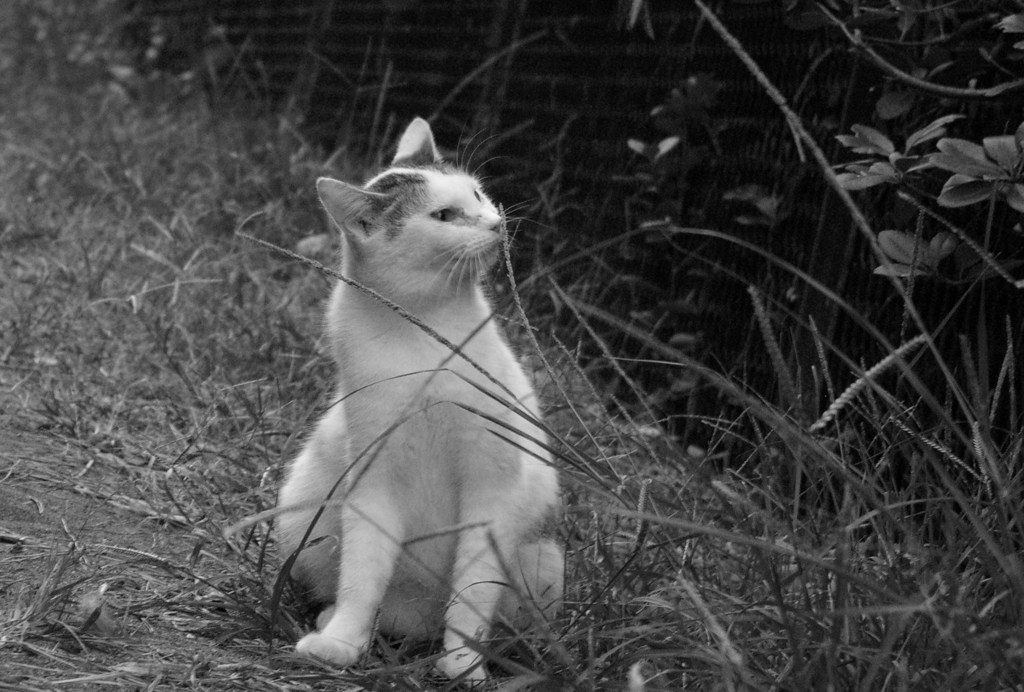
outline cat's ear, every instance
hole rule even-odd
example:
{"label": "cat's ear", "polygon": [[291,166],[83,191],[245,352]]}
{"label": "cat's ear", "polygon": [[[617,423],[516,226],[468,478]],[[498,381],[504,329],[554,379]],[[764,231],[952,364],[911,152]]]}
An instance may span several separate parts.
{"label": "cat's ear", "polygon": [[441,156],[435,144],[430,126],[425,119],[416,117],[407,127],[400,140],[392,165],[429,165],[441,161]]}
{"label": "cat's ear", "polygon": [[376,216],[374,203],[383,196],[331,178],[319,177],[316,183],[319,198],[328,215],[339,228],[347,233],[357,229],[362,230],[364,234],[368,234]]}

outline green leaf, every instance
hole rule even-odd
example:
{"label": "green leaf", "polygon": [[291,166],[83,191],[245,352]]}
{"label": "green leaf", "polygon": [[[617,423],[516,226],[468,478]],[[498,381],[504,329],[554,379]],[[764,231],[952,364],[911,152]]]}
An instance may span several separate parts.
{"label": "green leaf", "polygon": [[895,147],[889,139],[879,131],[865,125],[855,124],[851,128],[855,135],[837,135],[836,138],[845,146],[857,153],[872,153],[887,156],[895,151]]}
{"label": "green leaf", "polygon": [[644,0],[632,0],[629,13],[628,24],[628,28],[632,29],[636,24],[640,15],[640,13],[644,6]]}
{"label": "green leaf", "polygon": [[898,172],[903,174],[926,168],[931,167],[931,163],[927,157],[911,156],[901,156],[895,153],[890,160],[891,163]]}
{"label": "green leaf", "polygon": [[914,236],[902,231],[890,230],[883,230],[878,235],[878,244],[887,257],[896,262],[908,265],[912,264],[916,255],[919,262],[922,260],[923,246],[917,242]]}
{"label": "green leaf", "polygon": [[836,176],[840,186],[847,190],[860,190],[887,183],[892,181],[891,176],[851,173],[841,173]]}
{"label": "green leaf", "polygon": [[995,188],[995,182],[978,180],[967,176],[958,174],[950,177],[943,187],[937,201],[941,206],[950,207],[962,207],[988,200]]}
{"label": "green leaf", "polygon": [[933,165],[951,172],[970,176],[999,178],[1005,176],[1005,171],[988,159],[982,146],[969,141],[953,138],[944,138],[939,140],[936,146],[941,153],[931,155],[930,159]]}
{"label": "green leaf", "polygon": [[1024,13],[1015,14],[1004,16],[1000,21],[996,23],[995,27],[1001,30],[1005,33],[1024,33]]}
{"label": "green leaf", "polygon": [[670,151],[678,145],[680,141],[680,136],[670,136],[660,141],[657,145],[657,150],[654,159],[656,160]]}
{"label": "green leaf", "polygon": [[908,91],[886,91],[876,104],[875,109],[877,115],[883,120],[888,120],[896,118],[908,112],[914,104],[914,95]]}
{"label": "green leaf", "polygon": [[995,161],[1007,172],[1013,171],[1020,159],[1020,153],[1014,135],[1003,135],[999,136],[987,137],[983,139],[983,147],[988,157]]}
{"label": "green leaf", "polygon": [[849,173],[863,174],[868,172],[868,164],[872,162],[869,160],[862,160],[864,161],[848,163],[841,166]]}
{"label": "green leaf", "polygon": [[953,253],[959,244],[959,240],[951,233],[944,231],[939,231],[930,241],[928,246],[929,252],[935,257],[935,263]]}
{"label": "green leaf", "polygon": [[899,14],[898,26],[900,31],[900,41],[904,40],[917,23],[919,11],[915,9],[909,9],[904,5],[897,5],[900,11]]}
{"label": "green leaf", "polygon": [[743,226],[771,226],[772,220],[763,215],[741,214],[734,217],[734,221]]}
{"label": "green leaf", "polygon": [[895,167],[890,163],[886,161],[880,161],[872,164],[868,169],[867,174],[887,176],[892,182],[898,182],[899,178],[899,175]]}
{"label": "green leaf", "polygon": [[813,8],[799,8],[794,11],[787,11],[784,16],[784,23],[790,28],[799,31],[809,31],[831,26],[831,23],[828,17],[818,9]]}
{"label": "green leaf", "polygon": [[647,144],[646,144],[638,139],[626,139],[626,145],[630,147],[631,152],[638,154],[643,157],[647,157]]}
{"label": "green leaf", "polygon": [[983,166],[963,157],[953,154],[938,153],[926,156],[931,166],[953,173],[979,179],[1002,179],[1006,177],[1006,172],[993,164]]}
{"label": "green leaf", "polygon": [[909,135],[906,141],[905,151],[908,151],[915,146],[926,141],[941,137],[946,133],[946,125],[965,116],[958,114],[946,115],[935,120]]}
{"label": "green leaf", "polygon": [[1024,185],[1017,182],[1006,187],[1002,192],[1005,200],[1009,206],[1020,213],[1024,213]]}
{"label": "green leaf", "polygon": [[941,152],[962,157],[980,164],[984,164],[989,162],[985,152],[982,146],[970,141],[957,138],[943,138],[936,144],[936,148]]}
{"label": "green leaf", "polygon": [[887,156],[896,150],[890,139],[874,128],[858,124],[851,127],[854,132],[863,139],[870,143],[882,155]]}
{"label": "green leaf", "polygon": [[909,277],[913,275],[922,275],[927,273],[919,269],[915,269],[907,265],[896,263],[889,266],[881,265],[875,268],[872,272],[876,275],[887,276],[893,276],[903,278]]}
{"label": "green leaf", "polygon": [[700,338],[696,334],[686,333],[676,333],[669,338],[669,345],[682,350],[692,348],[698,344],[699,344]]}
{"label": "green leaf", "polygon": [[755,203],[761,198],[770,194],[768,190],[764,186],[754,183],[748,183],[725,192],[722,196],[722,200],[733,201],[741,201]]}

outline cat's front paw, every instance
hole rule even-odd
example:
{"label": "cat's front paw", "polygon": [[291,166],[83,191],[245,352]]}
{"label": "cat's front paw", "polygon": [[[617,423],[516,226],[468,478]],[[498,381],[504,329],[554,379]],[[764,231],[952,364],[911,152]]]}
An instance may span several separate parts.
{"label": "cat's front paw", "polygon": [[300,654],[318,659],[343,667],[347,667],[356,663],[362,652],[362,647],[326,635],[321,632],[311,632],[303,637],[296,645],[296,652]]}
{"label": "cat's front paw", "polygon": [[454,679],[464,674],[462,681],[475,683],[487,680],[487,674],[481,656],[469,649],[461,649],[450,651],[440,658],[435,665],[439,671],[450,679]]}

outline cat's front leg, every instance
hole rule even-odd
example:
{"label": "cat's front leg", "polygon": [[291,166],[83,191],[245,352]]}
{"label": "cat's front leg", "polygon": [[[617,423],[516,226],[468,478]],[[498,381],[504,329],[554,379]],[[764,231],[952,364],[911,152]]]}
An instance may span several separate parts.
{"label": "cat's front leg", "polygon": [[453,573],[452,597],[445,614],[444,654],[435,667],[451,679],[462,675],[465,681],[483,681],[488,677],[481,657],[472,647],[487,636],[501,602],[511,580],[504,570],[508,559],[499,558],[495,548],[507,555],[510,538],[501,528],[492,526],[486,530],[476,529],[460,534]]}
{"label": "cat's front leg", "polygon": [[[336,600],[332,611],[320,630],[306,635],[296,645],[296,652],[343,666],[349,666],[355,663],[368,646],[376,613],[393,574],[404,537],[400,514],[386,498],[376,496],[366,497],[362,494],[357,503],[349,502],[342,509],[342,533],[339,576]],[[319,625],[323,618],[318,618]]]}
{"label": "cat's front leg", "polygon": [[561,608],[564,586],[564,549],[551,539],[545,538],[522,543],[516,547],[514,562],[509,566],[516,585],[516,591],[506,590],[500,608],[501,615],[516,629],[525,630],[535,624],[538,616],[546,620],[557,617]]}

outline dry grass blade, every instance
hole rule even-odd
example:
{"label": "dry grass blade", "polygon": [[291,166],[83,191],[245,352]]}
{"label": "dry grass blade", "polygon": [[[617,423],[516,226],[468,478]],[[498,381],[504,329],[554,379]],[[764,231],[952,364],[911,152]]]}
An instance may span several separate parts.
{"label": "dry grass blade", "polygon": [[783,403],[793,410],[798,417],[802,417],[801,397],[797,389],[788,365],[785,361],[760,292],[752,284],[748,290],[762,337],[769,354],[778,381]]}
{"label": "dry grass blade", "polygon": [[928,337],[924,335],[919,335],[903,344],[869,369],[849,386],[835,399],[821,416],[810,426],[809,431],[813,433],[821,430],[828,424],[880,375],[897,363],[909,352],[928,341]]}

